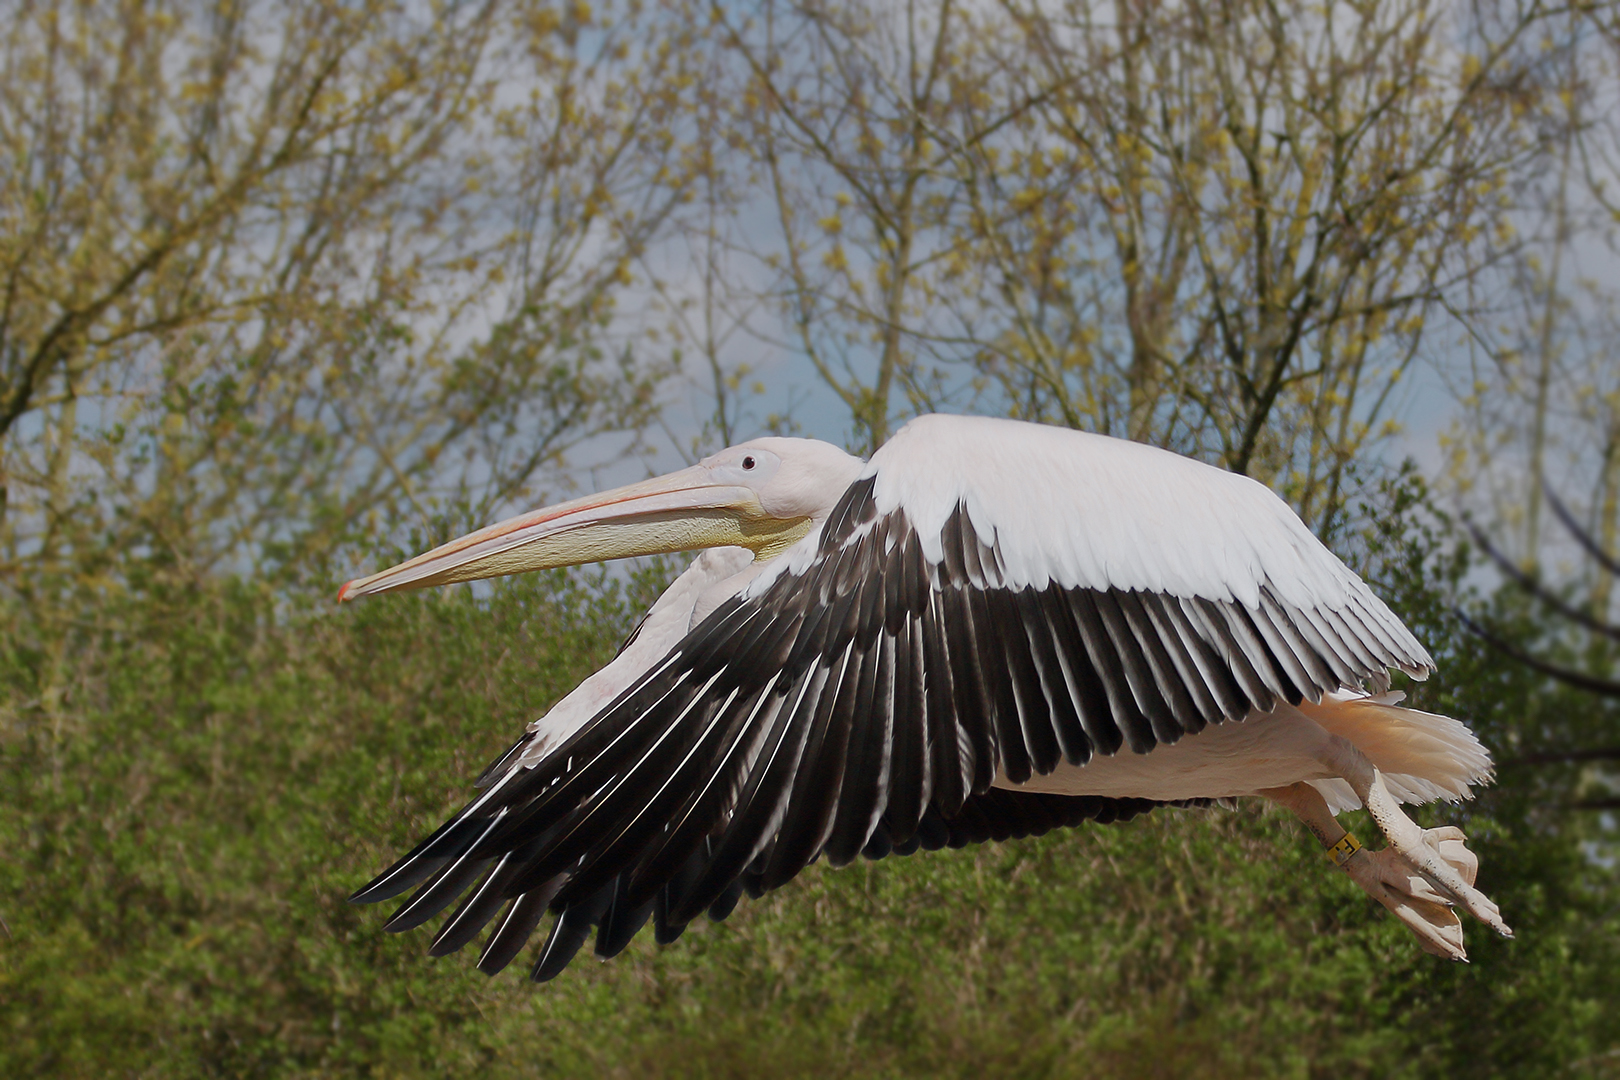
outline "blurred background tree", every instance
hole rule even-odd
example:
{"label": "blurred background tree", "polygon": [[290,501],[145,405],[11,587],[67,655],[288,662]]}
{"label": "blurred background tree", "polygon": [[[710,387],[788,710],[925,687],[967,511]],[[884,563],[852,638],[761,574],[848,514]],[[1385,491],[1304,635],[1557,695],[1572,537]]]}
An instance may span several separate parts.
{"label": "blurred background tree", "polygon": [[633,261],[668,224],[702,165],[678,137],[687,107],[678,91],[691,79],[690,33],[661,23],[668,14],[569,7],[307,3],[27,3],[6,23],[0,125],[4,140],[0,409],[7,496],[3,543],[11,583],[73,565],[86,572],[137,553],[187,579],[235,569],[300,568],[369,523],[406,521],[424,529],[453,505],[480,516],[543,481],[555,485],[572,450],[605,431],[636,431],[650,415],[660,372],[633,348],[634,325],[614,310]]}
{"label": "blurred background tree", "polygon": [[[1304,517],[1328,535],[1345,503],[1347,469],[1386,430],[1391,395],[1424,346],[1425,330],[1442,310],[1467,320],[1469,283],[1495,267],[1497,253],[1489,240],[1506,223],[1509,205],[1498,196],[1539,147],[1531,122],[1542,90],[1534,53],[1525,47],[1545,14],[1535,6],[1466,12],[1461,7],[1423,3],[1298,5],[1237,2],[1010,8],[1024,35],[1016,44],[1037,60],[1047,130],[1063,140],[1040,165],[986,178],[991,189],[1015,192],[1038,214],[1029,218],[1046,272],[1025,260],[1009,261],[1000,278],[1002,296],[1030,313],[1029,328],[992,356],[999,375],[1034,414],[1166,444],[1261,478],[1288,495]],[[1038,217],[1047,191],[1072,193],[1074,213],[1054,230]],[[1035,145],[1009,162],[1041,161]]]}
{"label": "blurred background tree", "polygon": [[[0,864],[0,1070],[7,1075],[568,1075],[1615,1076],[1620,1069],[1620,938],[1612,749],[1617,705],[1508,660],[1452,617],[1457,606],[1524,657],[1613,681],[1614,576],[1541,520],[1550,486],[1600,557],[1616,556],[1620,486],[1614,358],[1620,12],[1614,3],[1297,3],[906,0],[344,3],[333,0],[16,0],[0,29]],[[870,452],[911,415],[933,408],[1009,414],[1155,442],[1256,476],[1280,490],[1412,623],[1443,664],[1416,702],[1470,719],[1502,761],[1497,788],[1432,816],[1466,825],[1520,940],[1480,943],[1471,968],[1437,966],[1315,858],[1292,824],[1253,807],[823,873],[660,952],[650,944],[541,990],[426,957],[341,897],[463,799],[466,781],[526,721],[607,656],[672,567],[563,574],[330,611],[324,599],[347,572],[658,454],[692,455],[764,431],[801,430]],[[1498,579],[1452,523],[1462,509],[1506,560]],[[1400,439],[1403,420],[1445,439]]]}

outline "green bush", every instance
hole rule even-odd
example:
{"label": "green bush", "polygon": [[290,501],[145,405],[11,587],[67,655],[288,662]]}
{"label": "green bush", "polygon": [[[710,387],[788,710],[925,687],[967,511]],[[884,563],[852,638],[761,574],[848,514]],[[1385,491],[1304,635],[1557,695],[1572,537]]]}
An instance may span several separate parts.
{"label": "green bush", "polygon": [[[1294,821],[1252,802],[1235,811],[1159,811],[1130,824],[808,873],[787,888],[661,950],[645,935],[610,965],[582,959],[552,985],[533,987],[517,965],[491,981],[472,970],[472,954],[429,960],[427,931],[388,936],[383,910],[347,906],[345,897],[466,799],[469,780],[535,715],[608,657],[649,595],[649,581],[582,572],[304,610],[243,583],[109,601],[74,631],[70,679],[42,687],[42,652],[18,629],[6,643],[0,801],[0,1076],[679,1076],[1386,1077],[1620,1075],[1620,954],[1615,863],[1596,815],[1565,809],[1575,774],[1508,765],[1474,805],[1424,810],[1427,820],[1463,823],[1483,861],[1482,882],[1519,933],[1507,943],[1469,925],[1470,965],[1440,963],[1330,866]],[[1469,718],[1503,757],[1615,722],[1612,709],[1548,686],[1460,633],[1442,601],[1463,572],[1401,503],[1366,538],[1374,575],[1443,663],[1416,703]],[[1502,600],[1502,619],[1528,618]]]}

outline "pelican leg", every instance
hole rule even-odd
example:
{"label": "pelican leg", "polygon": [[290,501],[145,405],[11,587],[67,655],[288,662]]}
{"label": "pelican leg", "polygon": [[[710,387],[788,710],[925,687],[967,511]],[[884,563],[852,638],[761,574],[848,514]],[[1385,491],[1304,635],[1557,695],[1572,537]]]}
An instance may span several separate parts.
{"label": "pelican leg", "polygon": [[[1330,853],[1330,858],[1344,869],[1354,882],[1412,930],[1425,952],[1448,959],[1466,960],[1462,926],[1450,900],[1441,895],[1392,848],[1372,852],[1359,846],[1332,814],[1317,789],[1302,782],[1286,787],[1266,790],[1258,793],[1293,811]],[[1478,863],[1462,844],[1463,833],[1452,827],[1426,831],[1420,830],[1425,844],[1432,846],[1471,883]]]}
{"label": "pelican leg", "polygon": [[[1407,865],[1391,868],[1396,873],[1417,873],[1443,898],[1459,905],[1503,936],[1512,938],[1512,931],[1503,920],[1498,907],[1471,884],[1477,869],[1477,859],[1460,844],[1461,831],[1451,828],[1424,831],[1405,814],[1387,788],[1378,770],[1360,750],[1340,736],[1331,736],[1324,753],[1331,766],[1352,787],[1389,843],[1389,850]],[[1440,846],[1458,854],[1455,863]]]}

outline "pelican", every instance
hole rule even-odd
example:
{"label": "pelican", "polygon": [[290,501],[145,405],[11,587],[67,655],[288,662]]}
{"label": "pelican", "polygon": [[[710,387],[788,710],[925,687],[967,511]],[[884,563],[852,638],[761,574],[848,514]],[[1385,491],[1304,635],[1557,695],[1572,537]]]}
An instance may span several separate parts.
{"label": "pelican", "polygon": [[[491,975],[509,965],[549,911],[556,917],[531,969],[536,982],[556,977],[595,930],[597,956],[614,957],[650,919],[659,943],[671,942],[701,913],[722,920],[740,898],[778,888],[822,855],[831,865],[1130,818],[1154,808],[1261,795],[1295,812],[1348,876],[1441,957],[1466,958],[1459,908],[1511,937],[1496,905],[1475,888],[1477,861],[1459,828],[1420,829],[1400,804],[1462,799],[1490,776],[1490,755],[1459,721],[1398,706],[1391,673],[1427,678],[1434,662],[1397,617],[1262,483],[1156,448],[1088,433],[1007,420],[936,415],[914,419],[865,462],[821,441],[756,438],[669,475],[530,512],[478,531],[342,588],[338,600],[636,555],[703,550],[650,609],[617,658],[559,701],[476,779],[476,798],[351,899],[366,904],[416,890],[385,926],[395,932],[417,927],[466,894],[431,943],[432,956],[456,951],[494,923],[477,966]],[[1340,810],[1365,807],[1386,844],[1366,849],[1335,820]]]}

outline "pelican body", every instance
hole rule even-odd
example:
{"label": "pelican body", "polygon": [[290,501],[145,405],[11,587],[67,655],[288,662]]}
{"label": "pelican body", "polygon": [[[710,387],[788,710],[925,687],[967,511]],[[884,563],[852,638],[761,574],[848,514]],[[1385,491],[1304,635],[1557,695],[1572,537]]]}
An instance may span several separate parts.
{"label": "pelican body", "polygon": [[[457,950],[494,923],[478,967],[493,975],[515,957],[549,911],[556,916],[530,974],[539,982],[559,974],[594,930],[598,956],[615,956],[650,918],[664,943],[700,914],[724,919],[741,896],[778,888],[822,855],[833,864],[1129,818],[1155,808],[1261,795],[1294,810],[1353,880],[1412,929],[1427,952],[1464,959],[1459,907],[1510,937],[1496,906],[1474,887],[1477,862],[1459,829],[1420,830],[1399,804],[1462,799],[1489,777],[1490,757],[1463,723],[1399,706],[1390,673],[1426,679],[1434,663],[1398,618],[1263,484],[1153,447],[1065,429],[978,417],[921,416],[864,462],[818,440],[762,438],[727,449],[684,471],[514,517],[343,587],[338,600],[618,557],[703,549],[653,606],[617,658],[562,699],[478,778],[479,796],[352,899],[368,904],[417,889],[387,924],[394,931],[416,927],[467,894],[431,945],[434,956]],[[1336,822],[1335,812],[1365,806],[1388,846],[1368,851]]]}

